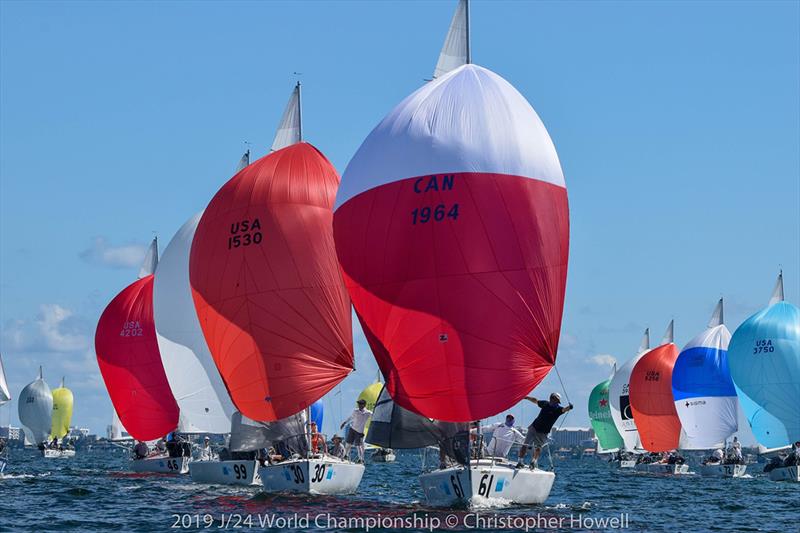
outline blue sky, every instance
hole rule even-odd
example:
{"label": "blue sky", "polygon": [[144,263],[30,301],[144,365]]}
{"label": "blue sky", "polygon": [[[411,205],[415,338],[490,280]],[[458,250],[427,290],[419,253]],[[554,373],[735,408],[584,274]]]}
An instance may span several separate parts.
{"label": "blue sky", "polygon": [[[341,171],[366,135],[391,108],[430,77],[456,2],[450,0],[409,2],[0,2],[0,347],[15,396],[42,363],[51,386],[64,374],[76,395],[75,422],[103,433],[112,411],[93,354],[94,327],[105,304],[135,277],[144,249],[155,230],[164,246],[182,223],[201,208],[230,176],[248,140],[257,156],[265,154],[298,71],[304,86],[304,133]],[[632,356],[647,325],[657,340],[672,317],[679,346],[704,328],[718,296],[726,296],[726,319],[731,330],[766,303],[780,265],[785,271],[787,300],[800,302],[800,4],[793,2],[474,2],[472,8],[473,60],[507,78],[533,104],[553,138],[566,175],[571,207],[571,258],[559,367],[576,410],[565,424],[587,425],[586,402],[590,388],[610,374],[608,355],[620,361]],[[342,384],[342,393],[329,398],[327,432],[377,370],[362,333],[356,332],[357,371]],[[0,410],[0,424],[17,423],[16,402]],[[534,394],[561,389],[553,375]],[[514,409],[527,425],[534,409]]]}

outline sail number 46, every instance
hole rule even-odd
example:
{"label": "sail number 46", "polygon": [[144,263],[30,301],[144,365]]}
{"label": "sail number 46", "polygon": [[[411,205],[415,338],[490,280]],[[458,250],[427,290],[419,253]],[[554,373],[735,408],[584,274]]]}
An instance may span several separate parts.
{"label": "sail number 46", "polygon": [[443,204],[439,204],[432,208],[428,207],[417,208],[412,211],[412,223],[415,225],[419,223],[422,224],[426,223],[432,220],[436,222],[442,221],[446,218],[457,220],[459,213],[459,204],[455,203],[449,208]]}

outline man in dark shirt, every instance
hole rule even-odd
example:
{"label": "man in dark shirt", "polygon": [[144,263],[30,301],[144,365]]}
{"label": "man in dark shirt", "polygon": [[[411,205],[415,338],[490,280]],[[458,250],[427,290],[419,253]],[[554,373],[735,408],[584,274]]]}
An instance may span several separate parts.
{"label": "man in dark shirt", "polygon": [[549,433],[559,416],[573,409],[572,403],[565,407],[560,406],[560,395],[554,392],[550,396],[549,401],[538,400],[534,397],[525,397],[525,399],[534,403],[541,409],[540,413],[528,428],[524,444],[520,450],[517,468],[521,468],[525,465],[523,463],[529,447],[533,444],[534,448],[533,459],[531,463],[531,468],[536,468],[542,447],[547,443]]}

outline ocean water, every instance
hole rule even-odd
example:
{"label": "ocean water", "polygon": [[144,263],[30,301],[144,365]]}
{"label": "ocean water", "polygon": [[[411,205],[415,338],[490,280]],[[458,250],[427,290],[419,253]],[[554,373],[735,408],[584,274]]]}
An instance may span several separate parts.
{"label": "ocean water", "polygon": [[[427,508],[417,480],[421,461],[417,453],[400,453],[396,463],[368,465],[358,494],[339,497],[313,497],[264,494],[256,487],[239,488],[193,484],[188,476],[143,475],[127,472],[127,455],[120,449],[81,451],[75,459],[46,460],[33,450],[14,450],[0,486],[0,531],[175,531],[179,530],[356,531],[426,531],[438,524],[440,530],[467,531],[510,531],[528,528],[532,531],[626,531],[713,532],[765,531],[783,533],[797,531],[800,523],[800,484],[776,483],[759,474],[763,465],[752,465],[753,476],[741,479],[714,479],[698,476],[662,477],[616,470],[600,459],[568,460],[557,462],[555,485],[548,501],[542,506],[502,507],[456,511]],[[622,517],[621,528],[609,520]],[[447,528],[447,520],[457,524]]]}

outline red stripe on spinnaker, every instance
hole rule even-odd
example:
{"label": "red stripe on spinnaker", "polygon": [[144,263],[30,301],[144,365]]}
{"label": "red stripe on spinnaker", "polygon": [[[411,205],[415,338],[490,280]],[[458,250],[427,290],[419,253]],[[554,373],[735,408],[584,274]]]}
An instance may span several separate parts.
{"label": "red stripe on spinnaker", "polygon": [[672,372],[679,353],[675,344],[670,343],[655,348],[644,355],[635,365],[629,380],[631,408],[642,445],[647,450],[653,452],[671,451],[679,447],[681,425],[674,402],[672,387]]}
{"label": "red stripe on spinnaker", "polygon": [[151,440],[160,438],[177,428],[179,417],[179,410],[166,377],[158,347],[153,316],[153,288],[154,276],[150,275],[134,282],[118,294],[105,309],[98,323],[95,339],[95,346],[100,370],[115,409],[125,429],[137,440]]}
{"label": "red stripe on spinnaker", "polygon": [[340,178],[331,164],[318,150],[308,143],[299,143],[270,154],[243,169],[218,191],[205,211],[195,233],[190,258],[190,280],[197,313],[208,347],[236,407],[249,419],[272,421],[293,415],[322,397],[353,370],[353,356],[350,303],[337,262],[332,232],[332,208]]}
{"label": "red stripe on spinnaker", "polygon": [[492,416],[514,405],[540,383],[555,362],[560,332],[567,271],[569,232],[567,189],[530,178],[486,173],[459,173],[406,179],[375,187],[348,200],[335,212],[334,229],[337,251],[357,315],[383,374],[391,397],[400,405],[424,416],[447,421],[468,421]]}

